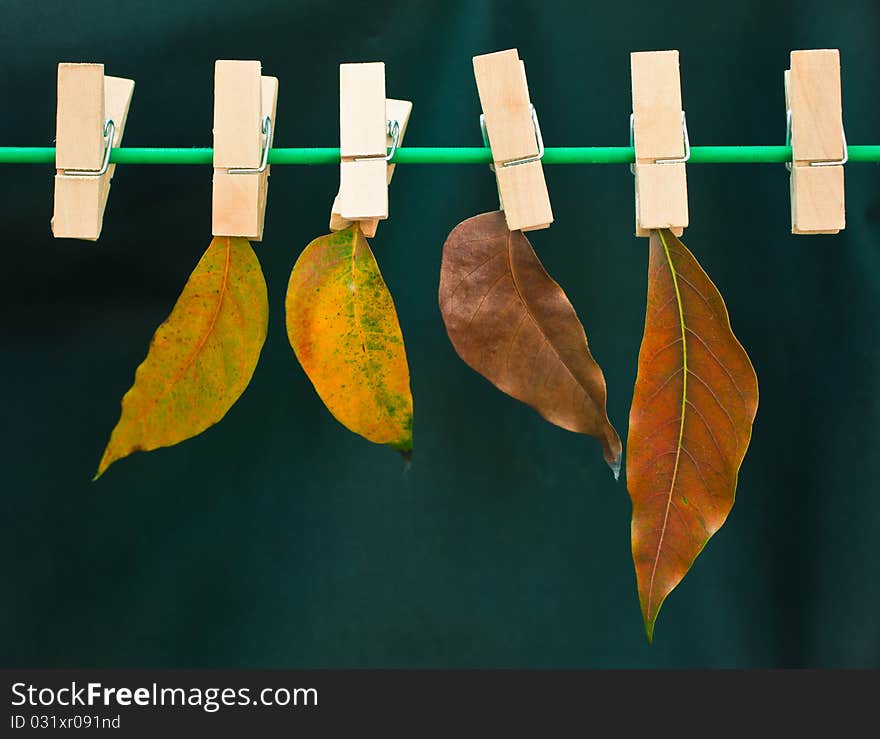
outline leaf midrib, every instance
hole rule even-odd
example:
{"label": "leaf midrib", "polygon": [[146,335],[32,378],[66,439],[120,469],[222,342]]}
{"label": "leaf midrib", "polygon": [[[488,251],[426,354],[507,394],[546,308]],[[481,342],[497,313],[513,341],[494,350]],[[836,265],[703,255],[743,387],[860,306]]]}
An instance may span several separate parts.
{"label": "leaf midrib", "polygon": [[[353,318],[360,337],[363,357],[367,357],[371,352],[367,345],[366,334],[362,324],[359,308],[359,301],[357,279],[357,252],[360,238],[363,238],[366,245],[366,239],[358,229],[353,238],[350,263],[352,287]],[[384,387],[380,387],[374,380],[371,373],[367,371],[364,375],[375,397],[381,397],[383,401],[387,399],[388,392]],[[388,421],[393,421],[393,417],[388,411],[387,404],[384,402],[379,404],[382,413]],[[374,332],[384,334],[384,332]]]}
{"label": "leaf midrib", "polygon": [[232,239],[228,237],[224,237],[226,241],[226,247],[223,273],[216,306],[206,330],[196,346],[186,359],[182,366],[165,386],[162,391],[153,398],[151,402],[142,407],[141,412],[134,418],[138,422],[164,398],[190,368],[213,332],[221,311],[227,288],[231,261]]}
{"label": "leaf midrib", "polygon": [[646,615],[650,618],[652,611],[652,602],[656,573],[668,524],[669,515],[681,457],[687,400],[687,377],[688,373],[686,327],[684,319],[684,312],[678,282],[678,275],[675,269],[662,231],[658,231],[658,237],[663,248],[673,284],[678,311],[682,345],[682,396],[679,431],[675,454],[675,462],[667,496],[667,502],[659,540],[657,546],[649,584],[649,589],[646,604]]}
{"label": "leaf midrib", "polygon": [[579,388],[581,388],[586,398],[592,401],[590,394],[557,350],[545,332],[541,323],[532,312],[517,279],[516,272],[513,266],[512,253],[512,237],[514,232],[509,232],[507,238],[507,256],[508,266],[512,279],[514,288],[528,316],[539,331],[546,346],[547,345],[560,363]]}

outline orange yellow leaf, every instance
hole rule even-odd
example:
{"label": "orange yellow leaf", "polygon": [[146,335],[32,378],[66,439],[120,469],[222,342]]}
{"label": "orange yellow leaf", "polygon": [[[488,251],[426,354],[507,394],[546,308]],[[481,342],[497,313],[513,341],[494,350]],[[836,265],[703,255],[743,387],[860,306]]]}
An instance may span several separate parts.
{"label": "orange yellow leaf", "polygon": [[734,502],[738,471],[748,446],[758,403],[757,378],[748,356],[732,332],[726,308],[718,290],[686,247],[668,229],[651,232],[646,320],[630,417],[627,451],[627,480],[632,503],[632,548],[642,612],[649,640],[653,638],[655,621],[666,596],[681,581],[708,540],[724,523]]}
{"label": "orange yellow leaf", "polygon": [[367,241],[358,226],[354,226],[316,239],[309,244],[298,259],[291,273],[286,300],[287,331],[291,345],[301,365],[324,403],[338,421],[352,431],[375,443],[388,445],[404,453],[411,452],[413,406],[404,343],[393,301]]}
{"label": "orange yellow leaf", "polygon": [[170,315],[157,329],[145,360],[137,369],[134,384],[123,397],[121,417],[113,431],[98,468],[96,479],[115,461],[136,451],[169,446],[196,435],[221,420],[249,384],[267,334],[268,308],[266,284],[257,258],[246,238],[215,237],[190,276]]}

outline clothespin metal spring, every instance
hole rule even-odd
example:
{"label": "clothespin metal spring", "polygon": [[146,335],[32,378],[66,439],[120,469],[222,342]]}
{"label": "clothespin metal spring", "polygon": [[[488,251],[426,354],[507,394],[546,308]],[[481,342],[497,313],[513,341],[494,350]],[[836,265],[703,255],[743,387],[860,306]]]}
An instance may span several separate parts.
{"label": "clothespin metal spring", "polygon": [[386,120],[387,135],[392,138],[392,143],[390,152],[383,156],[367,156],[355,157],[353,161],[366,161],[374,159],[384,159],[384,161],[391,161],[397,151],[400,137],[400,123],[396,120]]}
{"label": "clothespin metal spring", "polygon": [[[674,164],[687,163],[691,155],[691,149],[689,139],[689,135],[686,120],[686,113],[682,110],[681,114],[682,120],[683,141],[684,147],[684,156],[679,158],[656,159],[653,163],[658,164]],[[634,130],[634,115],[632,112],[629,117],[629,144],[633,149],[635,145]],[[635,175],[635,162],[630,165],[631,174]]]}
{"label": "clothespin metal spring", "polygon": [[[812,167],[819,167],[845,165],[849,159],[848,145],[843,127],[841,127],[843,156],[840,160],[824,161],[811,161],[807,164]],[[791,146],[792,120],[792,113],[791,109],[786,109],[786,125],[785,146]],[[792,162],[790,161],[785,163],[786,168],[790,173],[792,169]]]}
{"label": "clothespin metal spring", "polygon": [[262,150],[260,165],[256,168],[229,168],[226,173],[235,175],[248,174],[258,174],[262,173],[266,170],[268,163],[268,159],[272,137],[272,123],[270,115],[266,115],[263,119],[261,127],[261,131],[264,136],[264,142]]}
{"label": "clothespin metal spring", "polygon": [[105,142],[105,148],[101,168],[97,170],[63,170],[63,175],[70,177],[99,177],[104,175],[107,171],[109,167],[112,148],[115,135],[115,122],[111,119],[107,119],[104,126],[103,135]]}
{"label": "clothespin metal spring", "polygon": [[[502,167],[510,167],[543,160],[545,149],[537,112],[534,105],[530,103],[530,110],[531,118],[535,131],[537,145],[538,149],[537,154],[532,156],[516,159],[502,163]],[[485,115],[481,114],[479,120],[483,141],[486,148],[491,149],[485,119]],[[495,172],[495,165],[490,163],[489,167],[491,171]]]}

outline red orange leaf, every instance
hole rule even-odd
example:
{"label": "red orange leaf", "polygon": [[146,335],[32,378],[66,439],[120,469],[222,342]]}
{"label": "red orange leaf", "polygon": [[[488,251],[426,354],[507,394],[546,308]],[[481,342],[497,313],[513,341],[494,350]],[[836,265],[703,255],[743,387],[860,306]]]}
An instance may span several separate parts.
{"label": "red orange leaf", "polygon": [[375,443],[388,445],[406,454],[412,450],[412,421],[413,407],[405,348],[393,301],[367,241],[357,224],[348,228],[316,239],[302,252],[291,273],[286,300],[287,331],[292,348],[323,402],[341,424]]}
{"label": "red orange leaf", "polygon": [[652,639],[656,619],[665,597],[681,581],[710,537],[722,526],[733,505],[738,471],[747,449],[758,402],[757,378],[748,356],[732,332],[722,296],[690,252],[669,230],[651,233],[646,321],[630,418],[627,457],[627,480],[632,502],[632,550],[637,576],[640,601],[648,637]]}
{"label": "red orange leaf", "polygon": [[268,307],[266,284],[257,258],[246,238],[215,237],[192,273],[170,315],[158,328],[153,338],[146,358],[136,371],[134,384],[123,397],[121,417],[112,433],[96,474],[96,479],[116,460],[139,450],[150,450],[174,444],[196,435],[221,420],[246,388],[253,374],[267,333]]}
{"label": "red orange leaf", "polygon": [[622,443],[606,415],[606,385],[601,369],[590,354],[584,329],[564,292],[545,270],[522,231],[509,231],[502,211],[479,215],[462,222],[451,232],[444,247],[439,290],[439,305],[453,346],[464,361],[506,393],[536,409],[546,420],[568,430],[591,435],[600,439],[606,461],[618,475]]}

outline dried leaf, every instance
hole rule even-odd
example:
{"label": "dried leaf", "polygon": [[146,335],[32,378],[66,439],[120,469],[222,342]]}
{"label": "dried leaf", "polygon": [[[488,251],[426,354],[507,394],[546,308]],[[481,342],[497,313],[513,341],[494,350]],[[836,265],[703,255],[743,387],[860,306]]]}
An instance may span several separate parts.
{"label": "dried leaf", "polygon": [[439,292],[440,307],[452,345],[466,363],[506,393],[536,409],[546,420],[570,431],[592,435],[600,439],[605,459],[617,477],[620,467],[621,441],[606,415],[606,385],[601,369],[590,354],[584,330],[563,290],[546,272],[522,231],[509,231],[502,211],[478,215],[459,224],[448,237],[444,247]]}
{"label": "dried leaf", "polygon": [[146,358],[136,371],[134,384],[122,399],[122,412],[99,465],[96,479],[116,460],[139,450],[146,451],[175,444],[196,435],[221,420],[246,388],[256,367],[267,332],[268,306],[266,285],[259,262],[248,241],[242,238],[215,237],[192,273],[170,315],[155,332]]}
{"label": "dried leaf", "polygon": [[654,624],[665,597],[682,579],[710,537],[721,527],[733,505],[738,472],[749,442],[758,401],[757,378],[747,354],[731,331],[727,310],[717,289],[686,247],[668,229],[651,233],[646,322],[631,410],[627,454],[627,480],[633,504],[632,547],[642,611],[649,640],[653,637]]}
{"label": "dried leaf", "polygon": [[386,444],[406,454],[412,450],[412,422],[413,406],[404,343],[393,301],[366,239],[358,226],[354,226],[316,239],[309,244],[298,259],[291,273],[286,300],[287,331],[292,348],[321,399],[337,420],[349,429],[375,443]]}

